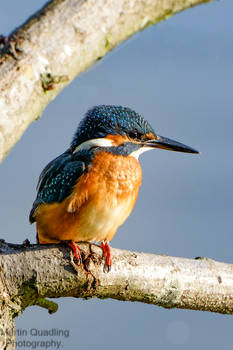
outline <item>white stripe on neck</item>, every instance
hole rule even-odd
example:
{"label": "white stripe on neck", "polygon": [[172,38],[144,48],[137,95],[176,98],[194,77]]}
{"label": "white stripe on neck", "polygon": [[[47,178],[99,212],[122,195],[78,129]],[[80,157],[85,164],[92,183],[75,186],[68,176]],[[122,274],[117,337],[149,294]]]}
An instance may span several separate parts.
{"label": "white stripe on neck", "polygon": [[143,153],[152,149],[154,148],[151,147],[142,147],[138,149],[137,150],[132,152],[130,155],[131,156],[132,156],[138,160],[139,156]]}
{"label": "white stripe on neck", "polygon": [[98,138],[96,139],[92,139],[84,142],[78,146],[77,146],[73,152],[74,153],[78,152],[79,151],[88,150],[93,147],[109,147],[113,146],[113,144],[111,140],[104,138]]}

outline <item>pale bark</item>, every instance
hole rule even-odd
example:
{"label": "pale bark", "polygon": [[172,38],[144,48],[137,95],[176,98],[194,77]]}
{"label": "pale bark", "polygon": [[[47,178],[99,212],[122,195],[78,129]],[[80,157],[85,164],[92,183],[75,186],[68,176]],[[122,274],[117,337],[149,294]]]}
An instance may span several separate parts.
{"label": "pale bark", "polygon": [[209,1],[209,0],[97,0],[54,0],[32,17],[21,27],[13,32],[5,46],[0,52],[0,162],[4,158],[32,121],[36,120],[50,101],[76,76],[120,43],[139,31],[150,25],[154,24],[190,7]]}
{"label": "pale bark", "polygon": [[113,266],[109,273],[104,273],[101,247],[81,242],[80,247],[82,251],[83,263],[79,266],[75,266],[72,262],[70,249],[64,245],[43,246],[37,245],[28,246],[14,245],[0,242],[0,279],[4,281],[5,295],[5,302],[11,307],[13,317],[19,315],[28,305],[39,305],[48,309],[51,313],[56,311],[56,306],[52,303],[46,302],[43,298],[55,298],[71,296],[78,298],[88,298],[97,297],[102,299],[109,298],[127,301],[136,301],[161,306],[167,308],[181,308],[216,312],[226,314],[233,314],[233,265],[214,261],[206,258],[190,259],[178,258],[161,255],[156,255],[112,249]]}
{"label": "pale bark", "polygon": [[72,255],[69,247],[62,245],[44,246],[34,245],[29,246],[8,244],[1,240],[0,245],[0,349],[15,350],[14,318],[22,313],[25,308],[32,305],[38,305],[53,313],[57,311],[57,304],[45,298],[71,297],[88,299],[95,297],[103,299],[110,298],[125,301],[135,301],[152,304],[166,308],[181,308],[229,314],[233,314],[233,265],[218,262],[205,258],[200,258],[195,260],[148,254],[112,249],[113,266],[109,273],[104,273],[104,263],[102,259],[102,248],[86,243],[80,243],[83,262],[79,267],[72,262]]}

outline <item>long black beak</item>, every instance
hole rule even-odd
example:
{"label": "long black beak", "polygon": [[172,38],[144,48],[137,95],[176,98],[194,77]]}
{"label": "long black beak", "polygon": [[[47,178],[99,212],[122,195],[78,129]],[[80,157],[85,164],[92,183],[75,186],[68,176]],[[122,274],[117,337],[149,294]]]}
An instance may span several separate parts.
{"label": "long black beak", "polygon": [[159,148],[167,150],[181,152],[198,154],[199,152],[196,150],[188,146],[181,143],[168,138],[157,135],[156,134],[157,138],[156,140],[151,140],[147,141],[142,144],[144,147]]}

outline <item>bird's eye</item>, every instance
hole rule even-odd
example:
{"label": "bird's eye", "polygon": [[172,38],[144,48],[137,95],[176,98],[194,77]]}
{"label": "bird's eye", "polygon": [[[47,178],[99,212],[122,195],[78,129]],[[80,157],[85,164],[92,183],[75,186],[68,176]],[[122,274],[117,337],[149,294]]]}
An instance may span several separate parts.
{"label": "bird's eye", "polygon": [[142,136],[143,135],[139,133],[135,131],[136,132],[133,132],[129,133],[129,137],[134,140],[141,140]]}

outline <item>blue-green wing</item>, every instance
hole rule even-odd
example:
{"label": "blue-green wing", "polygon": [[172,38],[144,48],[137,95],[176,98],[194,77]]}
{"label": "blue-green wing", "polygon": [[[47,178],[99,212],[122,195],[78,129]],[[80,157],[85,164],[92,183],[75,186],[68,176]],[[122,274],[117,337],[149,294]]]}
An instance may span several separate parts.
{"label": "blue-green wing", "polygon": [[29,219],[32,224],[35,220],[35,212],[39,205],[43,203],[48,203],[61,202],[68,196],[72,193],[73,188],[77,182],[79,178],[83,173],[85,168],[84,162],[72,159],[72,154],[64,153],[52,161],[45,167],[40,176],[37,187],[38,191],[36,199],[33,204],[30,214]]}

